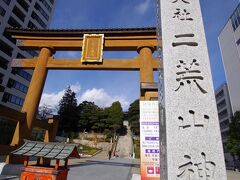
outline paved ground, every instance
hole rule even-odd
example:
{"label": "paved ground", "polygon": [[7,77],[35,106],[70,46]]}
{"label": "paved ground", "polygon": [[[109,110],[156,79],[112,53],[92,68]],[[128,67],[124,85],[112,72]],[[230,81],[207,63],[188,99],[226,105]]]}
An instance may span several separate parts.
{"label": "paved ground", "polygon": [[131,180],[132,176],[132,167],[134,167],[138,168],[140,164],[135,164],[134,165],[133,160],[127,159],[114,159],[110,160],[87,160],[84,162],[78,164],[70,165],[70,171],[68,177],[69,180],[83,179],[88,180]]}
{"label": "paved ground", "polygon": [[240,180],[240,172],[231,171],[227,170],[227,179],[230,180]]}
{"label": "paved ground", "polygon": [[[70,172],[69,170],[68,180],[82,180],[80,179],[89,180],[131,180],[133,174],[140,174],[139,166],[140,160],[115,158],[115,159],[108,160],[107,151],[102,151],[101,153],[97,154],[94,158],[90,158],[74,159],[69,160],[69,164]],[[18,165],[8,165],[4,167],[3,171],[9,175],[16,175],[19,170],[20,173],[20,168],[22,168]],[[240,180],[240,172],[228,171],[227,172],[227,180]],[[140,180],[139,176],[135,176],[135,180]],[[3,179],[7,179],[0,176],[0,180]],[[2,169],[0,169],[1,173]],[[18,179],[17,177],[16,180]]]}
{"label": "paved ground", "polygon": [[[98,154],[93,158],[75,160],[77,159],[71,159],[69,163],[70,163],[69,180],[81,179],[90,180],[140,180],[138,174],[140,174],[140,160],[138,159],[124,159],[118,158],[110,160],[111,161],[108,160],[107,151],[102,151],[102,152]],[[231,171],[227,171],[227,180],[240,180],[240,172]],[[134,179],[132,179],[132,175],[136,175]]]}
{"label": "paved ground", "polygon": [[102,151],[102,152],[98,154],[93,158],[79,159],[80,160],[75,159],[71,159],[69,162],[70,172],[69,170],[68,180],[84,179],[87,180],[131,180],[132,176],[132,174],[136,173],[139,174],[139,160],[130,159],[114,158],[110,159],[112,160],[108,160],[108,152],[106,151]]}
{"label": "paved ground", "polygon": [[[125,159],[118,159],[118,158],[110,160],[107,160],[107,156],[106,152],[101,152],[97,157],[93,159],[89,158],[77,160],[75,159],[70,160],[70,169],[68,177],[68,180],[82,180],[80,179],[89,180],[131,180],[132,178],[132,174],[139,174],[139,160]],[[240,180],[240,173],[238,172],[231,171],[227,171],[228,180]],[[7,168],[11,171],[16,171],[16,169],[12,164],[11,166]],[[135,180],[140,180],[139,176],[135,176]],[[0,178],[1,180],[1,175]]]}
{"label": "paved ground", "polygon": [[118,154],[120,158],[130,158],[130,154],[132,154],[132,145],[133,145],[132,141],[132,137],[130,128],[128,126],[127,134],[124,136],[119,136],[119,138],[116,150],[116,154]]}

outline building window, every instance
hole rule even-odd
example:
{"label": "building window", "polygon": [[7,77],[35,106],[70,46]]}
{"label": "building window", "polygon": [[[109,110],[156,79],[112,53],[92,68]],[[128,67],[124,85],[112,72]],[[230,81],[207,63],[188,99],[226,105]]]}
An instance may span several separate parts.
{"label": "building window", "polygon": [[14,95],[10,95],[9,100],[9,102],[15,104],[19,106],[23,106],[24,100],[23,99],[19,97]]}
{"label": "building window", "polygon": [[226,106],[226,102],[225,99],[223,100],[217,104],[217,109],[219,110],[224,107]]}
{"label": "building window", "polygon": [[0,84],[2,84],[4,75],[1,73],[0,74]]}
{"label": "building window", "polygon": [[220,129],[224,129],[229,127],[229,120],[228,119],[220,123]]}
{"label": "building window", "polygon": [[220,92],[216,94],[216,98],[217,100],[224,96],[224,91],[222,89]]}
{"label": "building window", "polygon": [[8,33],[5,31],[3,32],[3,36],[13,43],[14,44],[16,44],[16,39],[15,38],[11,38],[13,37]]}
{"label": "building window", "polygon": [[11,103],[15,104],[19,106],[23,106],[23,104],[24,100],[21,98],[17,96],[10,94],[8,101]]}
{"label": "building window", "polygon": [[26,94],[28,89],[28,87],[23,84],[12,79],[9,79],[7,86],[9,88],[14,88]]}
{"label": "building window", "polygon": [[35,10],[38,10],[46,20],[49,20],[49,16],[47,14],[43,9],[37,2],[34,7],[37,9]]}
{"label": "building window", "polygon": [[0,67],[6,70],[8,68],[8,64],[10,62],[1,56],[0,57]]}
{"label": "building window", "polygon": [[17,0],[18,3],[27,13],[29,8],[28,2],[27,4],[25,0]]}
{"label": "building window", "polygon": [[46,28],[46,25],[38,15],[34,12],[33,12],[31,16],[31,17],[37,21],[43,28]]}
{"label": "building window", "polygon": [[12,17],[10,17],[8,21],[8,24],[13,27],[21,27],[21,25]]}
{"label": "building window", "polygon": [[30,21],[29,20],[28,27],[32,29],[37,29],[37,26],[33,23]]}
{"label": "building window", "polygon": [[42,1],[42,3],[46,8],[50,13],[52,9],[50,6],[47,2],[46,0],[40,0],[41,3]]}
{"label": "building window", "polygon": [[30,74],[24,70],[23,69],[19,69],[13,68],[12,70],[12,74],[16,74],[22,77],[28,81],[31,81],[31,76],[32,78],[31,74]]}
{"label": "building window", "polygon": [[11,47],[3,41],[1,39],[0,42],[0,50],[6,54],[11,57],[12,55],[13,48]]}
{"label": "building window", "polygon": [[234,31],[237,29],[240,24],[240,3],[234,12],[231,17],[231,21],[232,25]]}
{"label": "building window", "polygon": [[54,0],[50,0],[51,4],[53,5],[54,4]]}
{"label": "building window", "polygon": [[0,5],[0,15],[3,17],[4,16],[6,12],[5,9],[3,9]]}
{"label": "building window", "polygon": [[8,5],[9,5],[11,1],[12,0],[2,0]]}
{"label": "building window", "polygon": [[219,119],[222,119],[228,116],[228,113],[226,109],[224,110],[219,113],[218,112]]}
{"label": "building window", "polygon": [[13,89],[14,88],[26,94],[28,89],[28,87],[24,85],[23,84],[16,81],[15,81],[13,85]]}
{"label": "building window", "polygon": [[25,18],[25,14],[16,6],[14,7],[12,12],[23,22],[24,22]]}
{"label": "building window", "polygon": [[23,106],[24,101],[25,100],[17,96],[13,95],[9,93],[7,93],[5,92],[2,99],[3,102],[9,102],[16,105],[21,106]]}

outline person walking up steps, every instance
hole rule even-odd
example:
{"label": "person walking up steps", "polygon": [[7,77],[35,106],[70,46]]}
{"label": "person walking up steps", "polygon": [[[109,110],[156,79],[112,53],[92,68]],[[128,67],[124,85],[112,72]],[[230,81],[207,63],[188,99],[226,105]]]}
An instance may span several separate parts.
{"label": "person walking up steps", "polygon": [[108,153],[109,159],[110,160],[111,159],[111,155],[112,153],[110,149]]}

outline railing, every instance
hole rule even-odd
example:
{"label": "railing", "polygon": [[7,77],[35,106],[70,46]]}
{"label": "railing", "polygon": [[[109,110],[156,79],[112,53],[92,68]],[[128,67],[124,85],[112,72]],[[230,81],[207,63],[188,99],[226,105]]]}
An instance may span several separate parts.
{"label": "railing", "polygon": [[113,140],[113,144],[111,150],[113,156],[116,156],[116,150],[118,142],[119,136],[118,136],[115,138],[114,136]]}

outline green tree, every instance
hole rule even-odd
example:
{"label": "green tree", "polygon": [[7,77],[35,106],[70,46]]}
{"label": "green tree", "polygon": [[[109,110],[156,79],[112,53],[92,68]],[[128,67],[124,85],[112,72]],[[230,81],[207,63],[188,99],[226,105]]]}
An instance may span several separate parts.
{"label": "green tree", "polygon": [[229,129],[227,139],[227,146],[226,146],[229,153],[231,153],[234,159],[235,162],[236,160],[234,155],[240,156],[240,111],[236,111],[229,126]]}
{"label": "green tree", "polygon": [[138,99],[136,100],[132,103],[131,103],[129,108],[128,111],[128,120],[131,127],[131,132],[132,130],[133,134],[138,135],[140,134],[140,128],[139,117],[140,119],[139,115],[140,111],[139,110],[139,101]]}
{"label": "green tree", "polygon": [[123,126],[123,118],[124,116],[123,111],[121,105],[119,101],[117,101],[112,103],[111,107],[108,108],[108,114],[107,123],[111,125],[110,126],[112,129],[114,133],[115,136],[117,130]]}
{"label": "green tree", "polygon": [[84,132],[82,131],[87,131],[96,130],[98,127],[99,119],[99,115],[100,109],[96,104],[95,106],[94,102],[83,101],[83,102],[79,104],[78,109],[79,120],[78,121],[78,130]]}
{"label": "green tree", "polygon": [[108,129],[108,131],[110,126],[107,122],[108,115],[108,111],[107,108],[103,109],[100,109],[99,107],[98,116],[98,121],[96,122],[95,123],[92,127],[92,129],[96,132],[103,133],[104,131],[104,130]]}
{"label": "green tree", "polygon": [[75,96],[76,95],[75,92],[72,91],[70,87],[66,87],[68,88],[66,89],[64,95],[60,101],[59,104],[59,108],[58,113],[60,117],[59,127],[58,132],[58,134],[62,134],[62,132],[66,132],[69,134],[72,132],[76,132],[77,130],[78,117],[77,108],[77,100]]}

